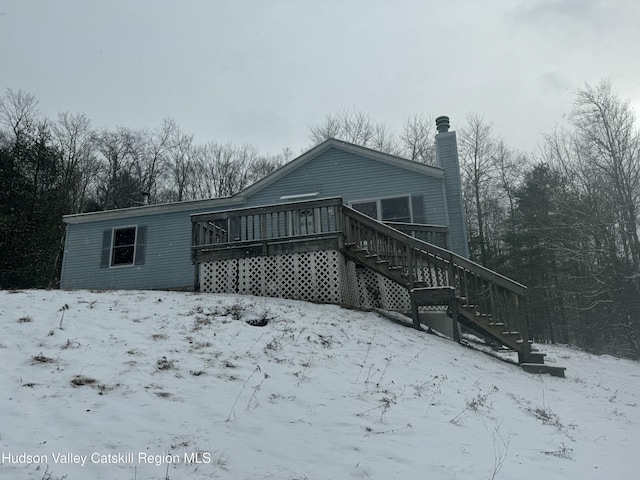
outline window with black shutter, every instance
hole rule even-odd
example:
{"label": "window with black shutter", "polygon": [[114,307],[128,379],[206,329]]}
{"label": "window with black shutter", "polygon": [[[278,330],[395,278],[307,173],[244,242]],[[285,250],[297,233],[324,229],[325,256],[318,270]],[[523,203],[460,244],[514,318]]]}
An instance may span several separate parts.
{"label": "window with black shutter", "polygon": [[103,236],[103,240],[101,262],[101,268],[140,265],[144,264],[146,245],[146,226],[129,226],[125,227],[117,227],[110,230],[105,230]]}

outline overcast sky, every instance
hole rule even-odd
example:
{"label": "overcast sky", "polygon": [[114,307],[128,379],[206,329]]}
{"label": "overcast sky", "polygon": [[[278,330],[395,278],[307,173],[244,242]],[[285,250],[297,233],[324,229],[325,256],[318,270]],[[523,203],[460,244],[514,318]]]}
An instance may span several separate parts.
{"label": "overcast sky", "polygon": [[405,118],[415,113],[450,116],[453,130],[461,128],[469,111],[483,114],[510,146],[533,152],[543,134],[561,122],[570,109],[575,88],[609,78],[616,94],[631,101],[640,112],[640,0],[631,0],[281,0],[0,0],[0,93],[20,89],[38,97],[43,114],[53,118],[59,112],[86,113],[95,127],[158,127],[164,118],[172,118],[200,143],[208,141],[252,143],[265,153],[277,153],[286,146],[297,152],[309,145],[308,126],[324,122],[325,115],[355,108],[399,131]]}

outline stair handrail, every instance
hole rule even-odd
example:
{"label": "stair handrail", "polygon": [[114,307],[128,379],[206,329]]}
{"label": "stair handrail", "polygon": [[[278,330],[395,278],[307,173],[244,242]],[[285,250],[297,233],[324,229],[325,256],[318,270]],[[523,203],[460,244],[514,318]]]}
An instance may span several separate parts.
{"label": "stair handrail", "polygon": [[[413,248],[424,252],[431,255],[439,257],[446,262],[450,262],[454,266],[460,266],[473,273],[480,276],[486,280],[493,282],[521,296],[525,295],[527,287],[501,274],[468,259],[456,253],[418,239],[402,232],[374,219],[350,207],[343,205],[342,210],[344,218],[351,218],[396,240],[400,241]],[[348,222],[343,221],[343,229],[347,229]]]}

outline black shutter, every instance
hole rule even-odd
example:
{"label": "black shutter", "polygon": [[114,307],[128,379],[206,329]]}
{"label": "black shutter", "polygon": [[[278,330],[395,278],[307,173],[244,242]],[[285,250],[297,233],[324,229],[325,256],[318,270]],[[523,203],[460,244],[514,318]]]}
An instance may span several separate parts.
{"label": "black shutter", "polygon": [[145,261],[146,246],[147,226],[137,226],[135,258],[134,265],[144,265]]}
{"label": "black shutter", "polygon": [[100,268],[108,268],[110,259],[112,239],[112,230],[103,230],[103,236],[102,247]]}
{"label": "black shutter", "polygon": [[412,195],[411,198],[412,209],[413,219],[412,218],[413,223],[425,224],[426,222],[424,211],[424,195]]}

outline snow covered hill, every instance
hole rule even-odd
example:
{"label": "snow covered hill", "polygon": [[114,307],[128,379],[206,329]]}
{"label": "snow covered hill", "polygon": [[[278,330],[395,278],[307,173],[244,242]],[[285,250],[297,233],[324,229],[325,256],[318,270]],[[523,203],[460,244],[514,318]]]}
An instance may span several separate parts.
{"label": "snow covered hill", "polygon": [[99,292],[26,290],[0,293],[0,457],[0,479],[74,479],[337,479],[635,479],[640,471],[640,364],[605,356],[595,356],[567,347],[544,346],[548,363],[567,367],[567,379],[525,373],[517,367],[433,335],[421,333],[375,314],[295,301],[225,295],[128,291]]}

